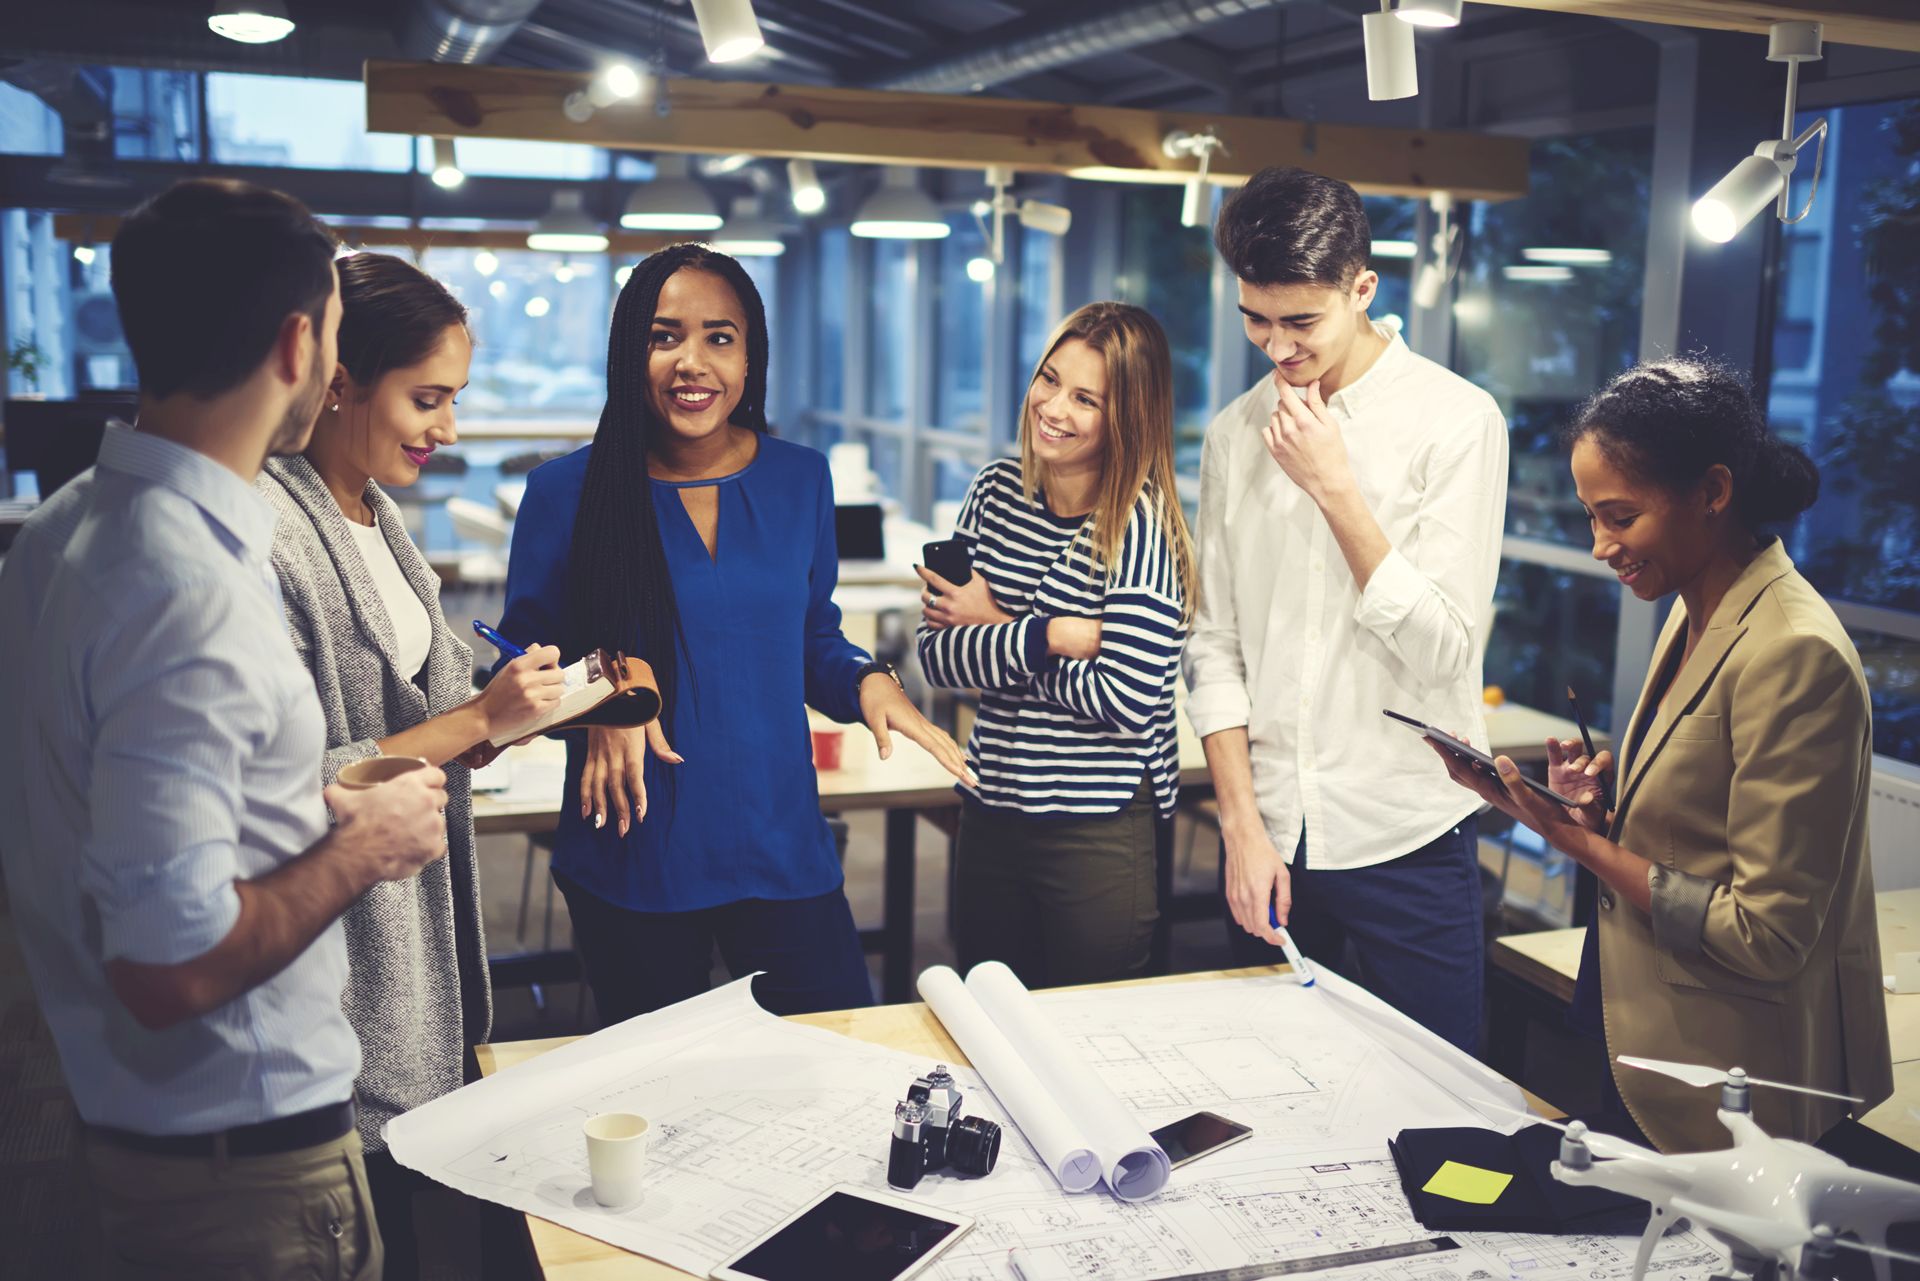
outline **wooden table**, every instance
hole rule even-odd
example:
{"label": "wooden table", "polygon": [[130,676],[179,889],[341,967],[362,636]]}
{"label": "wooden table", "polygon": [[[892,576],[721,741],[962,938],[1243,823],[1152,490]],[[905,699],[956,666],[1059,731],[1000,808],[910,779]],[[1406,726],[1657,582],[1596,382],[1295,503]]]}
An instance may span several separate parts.
{"label": "wooden table", "polygon": [[[845,730],[841,769],[817,772],[821,809],[829,815],[876,809],[885,812],[883,915],[879,927],[862,930],[863,947],[882,956],[882,997],[889,1002],[904,1002],[912,994],[916,819],[924,812],[956,809],[961,802],[951,777],[924,750],[896,735],[892,760],[880,761],[871,735],[858,726]],[[557,829],[561,798],[550,767],[541,790],[514,789],[505,794],[476,792],[473,801],[475,829],[478,834],[542,834]],[[1547,736],[1577,737],[1573,723],[1520,705],[1509,704],[1487,712],[1488,733],[1494,748],[1523,762],[1544,759]],[[1191,797],[1212,793],[1202,744],[1184,714],[1178,716],[1181,787]],[[1177,902],[1166,893],[1168,921],[1195,919],[1218,910],[1215,895],[1183,895]],[[545,739],[512,752],[516,760],[551,764],[565,750],[557,740]],[[816,725],[830,724],[816,713],[809,713]]]}
{"label": "wooden table", "polygon": [[[1489,1061],[1496,1070],[1518,1076],[1528,1017],[1560,1017],[1572,997],[1586,931],[1584,927],[1506,936],[1493,942],[1488,955],[1496,982],[1490,985]],[[1886,1003],[1896,1084],[1895,1095],[1862,1119],[1863,1123],[1913,1148],[1920,1149],[1920,1126],[1909,1109],[1920,1104],[1920,994],[1886,994]],[[1903,951],[1920,951],[1920,888],[1878,893],[1876,903],[1883,968],[1892,973],[1894,956]]]}
{"label": "wooden table", "polygon": [[[677,1281],[689,1274],[531,1215],[524,1216],[537,1266],[548,1281]],[[952,1065],[971,1065],[926,1004],[914,1003],[792,1017],[794,1021]],[[489,1075],[570,1043],[577,1038],[554,1038],[475,1047],[482,1075]],[[1259,977],[1288,972],[1285,965],[1140,979],[1093,987],[1127,987],[1230,978]],[[1527,1102],[1543,1116],[1558,1117],[1564,1114],[1529,1093]]]}

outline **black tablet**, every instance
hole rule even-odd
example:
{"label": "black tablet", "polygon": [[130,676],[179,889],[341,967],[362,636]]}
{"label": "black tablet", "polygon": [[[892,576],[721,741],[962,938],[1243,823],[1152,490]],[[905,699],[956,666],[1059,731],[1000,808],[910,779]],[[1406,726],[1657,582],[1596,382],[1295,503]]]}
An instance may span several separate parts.
{"label": "black tablet", "polygon": [[[1493,758],[1469,744],[1414,718],[1383,708],[1384,715],[1421,734],[1437,744],[1450,755],[1469,764],[1482,774],[1496,781],[1501,781]],[[1534,792],[1555,803],[1571,808],[1580,808],[1577,803],[1553,791],[1544,784],[1521,773],[1521,781]]]}

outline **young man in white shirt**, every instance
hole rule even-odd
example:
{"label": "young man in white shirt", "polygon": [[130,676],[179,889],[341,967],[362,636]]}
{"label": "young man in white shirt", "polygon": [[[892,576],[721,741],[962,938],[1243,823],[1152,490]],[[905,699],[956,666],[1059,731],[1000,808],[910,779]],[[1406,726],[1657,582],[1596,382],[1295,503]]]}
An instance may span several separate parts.
{"label": "young man in white shirt", "polygon": [[1421,738],[1381,714],[1387,708],[1466,735],[1484,747],[1481,668],[1500,556],[1507,478],[1507,427],[1491,396],[1407,348],[1396,331],[1369,320],[1379,278],[1368,267],[1372,237],[1360,198],[1348,185],[1301,169],[1267,168],[1225,203],[1215,233],[1216,246],[1237,277],[1246,333],[1275,369],[1215,417],[1205,437],[1197,536],[1202,599],[1185,656],[1189,718],[1203,740],[1222,815],[1224,885],[1237,964],[1283,960],[1275,918],[1308,956],[1339,969],[1351,941],[1365,985],[1427,1027],[1468,1052],[1479,1051],[1484,959],[1474,798],[1462,796]]}

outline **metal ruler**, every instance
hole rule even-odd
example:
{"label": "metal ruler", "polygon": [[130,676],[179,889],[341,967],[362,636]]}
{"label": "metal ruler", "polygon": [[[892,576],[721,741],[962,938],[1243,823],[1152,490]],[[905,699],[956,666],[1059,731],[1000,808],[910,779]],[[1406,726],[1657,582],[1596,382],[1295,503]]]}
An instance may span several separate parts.
{"label": "metal ruler", "polygon": [[1418,1241],[1358,1249],[1336,1253],[1166,1277],[1159,1281],[1262,1281],[1266,1278],[1290,1276],[1373,1262],[1381,1262],[1456,1250],[1460,1247],[1452,1238],[1441,1236]]}

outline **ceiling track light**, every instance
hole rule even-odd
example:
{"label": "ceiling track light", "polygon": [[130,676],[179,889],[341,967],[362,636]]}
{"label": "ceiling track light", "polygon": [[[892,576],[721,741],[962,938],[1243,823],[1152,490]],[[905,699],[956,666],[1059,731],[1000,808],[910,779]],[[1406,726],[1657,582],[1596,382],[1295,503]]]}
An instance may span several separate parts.
{"label": "ceiling track light", "polygon": [[1169,159],[1198,158],[1198,169],[1185,185],[1180,219],[1182,227],[1195,228],[1206,226],[1211,222],[1210,193],[1208,177],[1213,154],[1227,152],[1224,142],[1217,136],[1212,125],[1197,133],[1181,130],[1170,131],[1162,140],[1162,153]]}
{"label": "ceiling track light", "polygon": [[[993,195],[989,200],[976,202],[972,210],[988,248],[984,261],[991,265],[1005,262],[1005,218],[1013,214],[1026,229],[1062,237],[1071,229],[1072,213],[1067,207],[1033,199],[1016,198],[1008,192],[1015,178],[1011,167],[994,166],[986,170],[986,182]],[[991,278],[991,270],[985,276],[976,274],[977,269],[970,261],[968,274],[980,284]]]}
{"label": "ceiling track light", "polygon": [[583,124],[590,120],[598,110],[629,100],[642,100],[651,93],[652,83],[648,76],[624,61],[607,64],[590,80],[586,88],[569,93],[562,101],[562,112],[572,122]]}
{"label": "ceiling track light", "polygon": [[826,206],[826,196],[813,161],[804,157],[788,160],[787,171],[791,204],[796,212],[806,215],[818,214]]}
{"label": "ceiling track light", "polygon": [[455,139],[435,136],[431,141],[432,166],[430,172],[432,182],[437,186],[447,190],[457,189],[465,182],[465,175],[458,164]]}
{"label": "ceiling track light", "polygon": [[1402,21],[1415,26],[1431,28],[1449,28],[1458,26],[1461,21],[1464,0],[1400,0],[1394,15]]}
{"label": "ceiling track light", "polygon": [[[1789,226],[1809,216],[1818,191],[1828,123],[1824,116],[1794,135],[1800,64],[1822,58],[1822,25],[1817,22],[1775,22],[1770,29],[1768,59],[1789,66],[1780,138],[1763,141],[1692,207],[1692,220],[1697,231],[1708,240],[1725,244],[1768,205],[1773,203],[1778,221]],[[1797,214],[1791,212],[1791,180],[1801,149],[1818,138],[1812,181],[1805,204]]]}
{"label": "ceiling track light", "polygon": [[1401,20],[1391,8],[1391,0],[1383,0],[1380,12],[1362,15],[1363,35],[1369,99],[1376,101],[1394,100],[1415,96],[1419,91],[1413,26]]}
{"label": "ceiling track light", "polygon": [[207,21],[210,30],[228,39],[247,44],[266,44],[285,39],[296,28],[282,0],[216,0]]}
{"label": "ceiling track light", "polygon": [[750,56],[764,47],[765,42],[750,0],[691,0],[699,31],[709,59],[716,64],[734,62]]}

